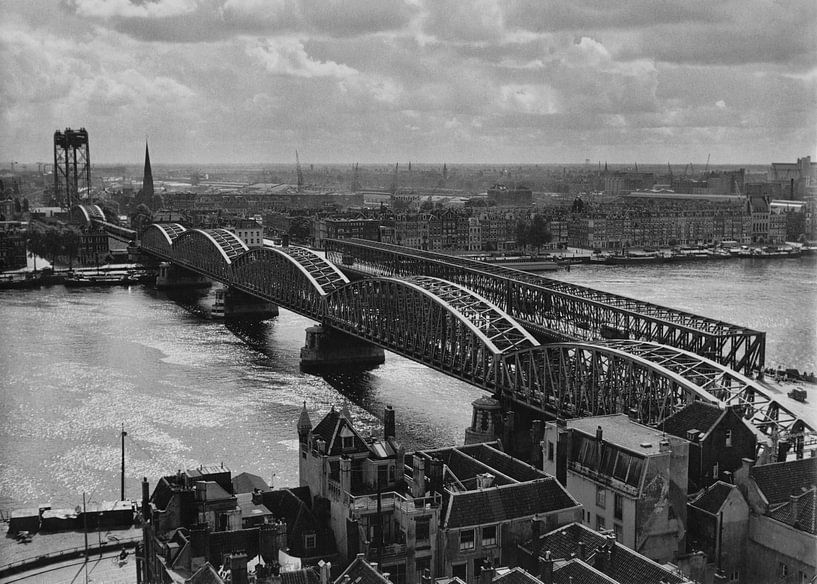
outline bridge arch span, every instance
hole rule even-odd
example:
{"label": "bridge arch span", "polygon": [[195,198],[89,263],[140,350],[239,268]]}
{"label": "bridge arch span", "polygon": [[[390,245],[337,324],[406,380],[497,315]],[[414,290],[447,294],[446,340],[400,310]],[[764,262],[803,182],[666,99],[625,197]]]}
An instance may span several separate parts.
{"label": "bridge arch span", "polygon": [[435,278],[421,276],[407,279],[373,278],[353,282],[337,289],[326,297],[323,322],[334,328],[344,331],[464,380],[484,387],[494,375],[496,360],[503,352],[538,346],[538,342],[519,325],[493,304],[461,286]]}
{"label": "bridge arch span", "polygon": [[230,281],[230,267],[233,260],[248,250],[246,244],[233,233],[225,229],[198,229],[188,230],[180,234],[175,240],[172,246],[172,253],[173,261],[183,266],[199,270],[209,277],[224,282]]}
{"label": "bridge arch span", "polygon": [[315,320],[321,320],[322,300],[325,296],[341,286],[348,284],[349,280],[332,265],[313,252],[302,248],[265,247],[252,249],[237,257],[231,264],[231,282],[234,287],[250,294],[261,294],[266,298],[291,310]]}
{"label": "bridge arch span", "polygon": [[496,379],[496,391],[539,410],[564,418],[620,413],[635,414],[644,424],[655,424],[692,401],[699,400],[722,404],[717,398],[680,373],[622,348],[602,344],[566,342],[525,349],[504,355]]}
{"label": "bridge arch span", "polygon": [[733,407],[752,426],[768,437],[775,431],[781,435],[801,434],[805,431],[814,432],[815,428],[810,427],[792,411],[775,398],[774,394],[758,381],[713,360],[683,349],[651,342],[644,342],[625,340],[609,340],[605,344],[653,362],[688,379],[724,405]]}
{"label": "bridge arch span", "polygon": [[93,204],[88,204],[86,205],[76,205],[71,208],[70,215],[70,220],[89,226],[95,220],[105,222],[106,218],[100,206]]}
{"label": "bridge arch span", "polygon": [[142,235],[140,244],[143,249],[151,254],[160,256],[164,259],[171,260],[173,252],[172,247],[174,241],[188,229],[177,223],[167,223],[165,224],[152,224],[146,228]]}

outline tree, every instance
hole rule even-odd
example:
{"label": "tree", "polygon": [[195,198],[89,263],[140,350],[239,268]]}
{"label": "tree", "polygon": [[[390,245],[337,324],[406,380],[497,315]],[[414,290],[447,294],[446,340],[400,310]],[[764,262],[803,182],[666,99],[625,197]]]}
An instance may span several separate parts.
{"label": "tree", "polygon": [[69,261],[69,268],[73,268],[73,260],[77,257],[81,244],[81,233],[76,227],[69,227],[61,232],[62,248]]}
{"label": "tree", "polygon": [[517,225],[516,234],[517,242],[524,246],[535,246],[538,254],[542,245],[549,243],[552,239],[552,235],[548,228],[548,224],[543,216],[536,214],[531,221],[520,221]]}
{"label": "tree", "polygon": [[302,241],[306,241],[310,238],[312,225],[310,219],[306,217],[294,217],[287,232],[291,239],[291,240]]}

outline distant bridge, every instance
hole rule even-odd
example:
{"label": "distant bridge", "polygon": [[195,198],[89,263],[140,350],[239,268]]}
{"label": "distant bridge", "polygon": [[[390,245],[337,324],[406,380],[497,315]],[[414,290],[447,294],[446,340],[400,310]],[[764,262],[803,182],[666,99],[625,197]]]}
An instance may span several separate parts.
{"label": "distant bridge", "polygon": [[400,278],[379,276],[350,281],[339,268],[303,247],[272,247],[249,249],[236,235],[224,229],[188,230],[177,224],[153,224],[142,234],[141,249],[144,253],[179,266],[426,365],[441,372],[553,416],[575,417],[618,412],[633,413],[646,423],[655,424],[694,399],[736,407],[762,433],[796,434],[813,430],[784,407],[777,403],[763,386],[720,363],[688,351],[648,341],[626,340],[566,341],[544,346],[499,305],[468,286],[431,275],[413,275]]}

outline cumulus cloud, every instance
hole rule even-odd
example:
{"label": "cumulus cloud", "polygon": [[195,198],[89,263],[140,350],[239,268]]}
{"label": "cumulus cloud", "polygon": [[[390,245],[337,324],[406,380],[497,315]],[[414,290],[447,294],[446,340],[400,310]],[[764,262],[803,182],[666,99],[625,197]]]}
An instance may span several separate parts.
{"label": "cumulus cloud", "polygon": [[[171,0],[67,0],[55,11],[50,0],[6,0],[0,30],[0,66],[6,75],[0,89],[0,132],[11,139],[0,145],[0,156],[48,159],[48,138],[56,128],[74,124],[94,128],[95,152],[120,160],[128,153],[123,145],[151,133],[151,148],[180,160],[289,160],[294,146],[314,160],[446,159],[543,161],[594,158],[608,159],[687,158],[690,152],[720,152],[743,161],[792,158],[808,153],[817,143],[817,5],[811,0],[739,0],[711,1],[641,0],[611,4],[604,0]],[[16,150],[34,135],[46,137],[20,154]]]}

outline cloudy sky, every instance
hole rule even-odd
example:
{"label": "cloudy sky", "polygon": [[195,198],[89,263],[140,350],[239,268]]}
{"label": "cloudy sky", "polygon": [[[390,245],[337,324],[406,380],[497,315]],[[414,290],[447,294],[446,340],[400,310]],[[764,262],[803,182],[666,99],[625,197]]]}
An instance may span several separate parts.
{"label": "cloudy sky", "polygon": [[472,0],[0,0],[0,166],[11,160],[31,162],[51,160],[53,131],[69,127],[89,129],[91,162],[140,162],[148,135],[154,163],[292,162],[297,148],[303,162],[580,162],[585,161],[703,163],[711,153],[712,164],[784,162],[815,153],[817,146],[817,3],[813,0]]}

